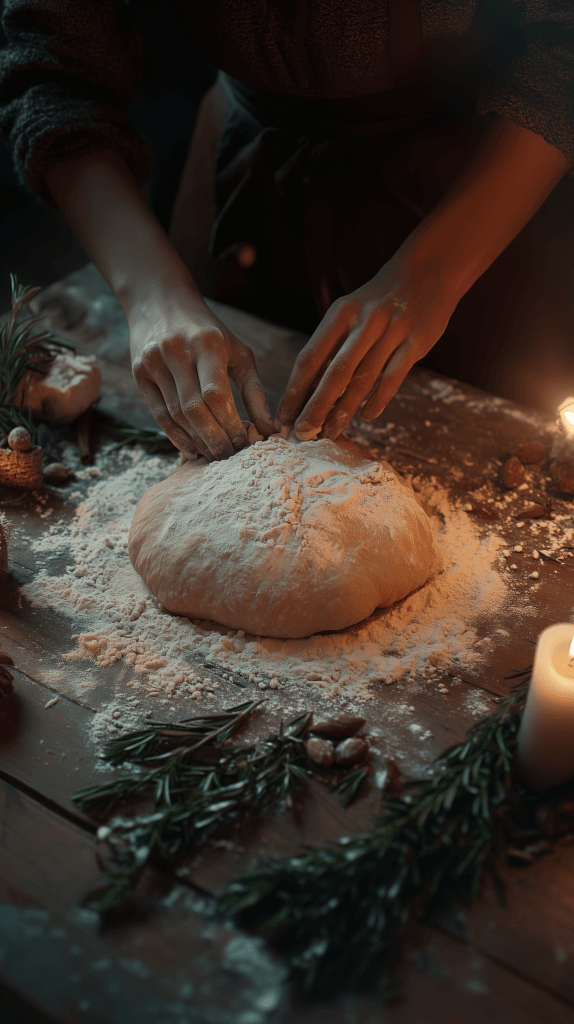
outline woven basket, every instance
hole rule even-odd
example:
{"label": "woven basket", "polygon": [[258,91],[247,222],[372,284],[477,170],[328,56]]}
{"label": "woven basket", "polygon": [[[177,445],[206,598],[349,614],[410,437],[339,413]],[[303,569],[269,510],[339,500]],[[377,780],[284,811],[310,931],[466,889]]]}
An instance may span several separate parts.
{"label": "woven basket", "polygon": [[9,449],[0,449],[0,485],[19,488],[34,489],[41,487],[43,482],[42,447],[36,446],[25,452],[14,451]]}

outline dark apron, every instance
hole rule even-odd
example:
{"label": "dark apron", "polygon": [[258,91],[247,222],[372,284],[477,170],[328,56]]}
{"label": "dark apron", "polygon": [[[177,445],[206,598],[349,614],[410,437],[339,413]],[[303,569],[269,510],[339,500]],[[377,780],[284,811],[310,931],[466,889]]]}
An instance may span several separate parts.
{"label": "dark apron", "polygon": [[[480,132],[472,96],[459,87],[448,86],[426,71],[422,57],[419,1],[415,0],[388,0],[390,69],[392,86],[381,93],[351,98],[321,99],[260,93],[223,73],[219,76],[228,100],[228,115],[219,141],[215,172],[215,214],[210,246],[216,297],[311,331],[337,296],[350,292],[374,275],[433,206],[466,159]],[[257,258],[249,270],[240,269],[236,257],[247,242]]]}
{"label": "dark apron", "polygon": [[[221,79],[229,101],[228,115],[217,147],[215,216],[211,238],[211,283],[209,295],[310,334],[334,299],[365,283],[385,264],[421,219],[431,210],[469,159],[488,123],[476,116],[471,91],[445,84],[421,70],[412,45],[409,75],[395,75],[395,87],[377,95],[341,100],[322,100],[260,94],[223,74]],[[460,301],[445,332],[423,362],[434,369],[534,407],[550,410],[574,389],[574,263],[570,246],[574,224],[574,180],[566,176],[531,220]],[[258,256],[251,268],[242,270],[235,257],[245,241],[253,246]],[[414,0],[389,0],[389,14],[401,15],[402,3],[412,11]],[[390,66],[402,64],[400,53]]]}

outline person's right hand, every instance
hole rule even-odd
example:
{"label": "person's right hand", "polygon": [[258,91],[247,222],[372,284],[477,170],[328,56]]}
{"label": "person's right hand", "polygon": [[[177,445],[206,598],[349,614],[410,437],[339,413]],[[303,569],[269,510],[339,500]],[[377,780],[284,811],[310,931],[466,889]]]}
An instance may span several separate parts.
{"label": "person's right hand", "polygon": [[265,438],[275,432],[251,349],[234,336],[209,308],[200,296],[186,290],[173,296],[150,297],[133,308],[128,316],[133,373],[154,417],[169,438],[184,455],[194,458],[197,452],[210,460],[224,458],[249,445],[247,431],[241,420],[233,399],[229,378],[236,384],[250,420]]}

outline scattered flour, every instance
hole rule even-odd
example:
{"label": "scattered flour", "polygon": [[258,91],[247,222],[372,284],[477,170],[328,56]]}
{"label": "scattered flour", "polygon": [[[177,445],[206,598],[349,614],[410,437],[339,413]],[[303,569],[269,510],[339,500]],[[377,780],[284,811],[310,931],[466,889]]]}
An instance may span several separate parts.
{"label": "scattered flour", "polygon": [[[193,622],[165,611],[132,568],[127,553],[128,534],[135,506],[146,489],[170,473],[173,465],[163,458],[146,456],[141,449],[124,453],[125,469],[117,475],[87,476],[88,496],[77,506],[71,528],[55,526],[32,546],[38,555],[68,550],[68,566],[59,576],[44,567],[22,591],[33,604],[51,608],[82,628],[74,637],[77,647],[65,657],[90,660],[103,667],[120,661],[131,668],[127,685],[134,695],[148,694],[168,699],[175,694],[215,709],[220,681],[240,701],[251,696],[254,683],[284,706],[310,698],[316,703],[344,704],[367,701],[380,686],[416,676],[431,680],[442,674],[473,671],[485,657],[479,641],[480,620],[493,621],[505,603],[507,587],[498,555],[502,542],[493,534],[482,535],[463,510],[452,506],[445,491],[431,483],[423,485],[419,497],[429,516],[442,567],[425,586],[390,608],[377,610],[368,620],[337,633],[318,634],[307,639],[279,640],[250,636],[206,622]],[[232,686],[233,679],[248,686],[247,691]]]}

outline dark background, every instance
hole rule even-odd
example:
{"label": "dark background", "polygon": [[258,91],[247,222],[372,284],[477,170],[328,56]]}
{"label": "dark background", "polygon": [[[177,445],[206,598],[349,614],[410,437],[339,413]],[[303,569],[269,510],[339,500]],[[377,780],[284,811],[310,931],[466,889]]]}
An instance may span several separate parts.
{"label": "dark background", "polygon": [[[141,90],[128,110],[135,128],[151,142],[155,157],[153,171],[144,191],[163,228],[168,229],[173,203],[185,161],[201,97],[215,79],[215,70],[193,51],[177,14],[166,0],[140,2],[140,16],[145,45],[146,58]],[[62,216],[36,199],[32,193],[18,183],[9,150],[0,142],[0,314],[10,308],[10,272],[15,273],[22,284],[45,286],[83,266],[88,259]],[[0,27],[0,49],[7,43]],[[0,0],[0,13],[4,3]]]}

